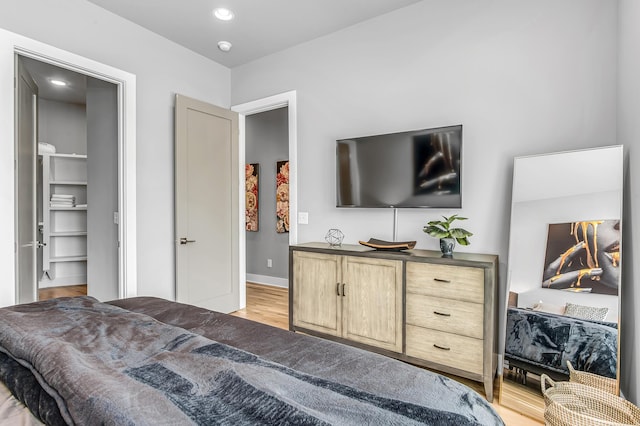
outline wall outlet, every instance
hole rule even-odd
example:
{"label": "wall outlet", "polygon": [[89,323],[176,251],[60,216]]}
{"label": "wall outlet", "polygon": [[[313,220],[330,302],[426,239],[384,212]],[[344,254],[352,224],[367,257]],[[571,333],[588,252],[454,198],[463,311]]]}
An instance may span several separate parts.
{"label": "wall outlet", "polygon": [[299,212],[298,215],[298,223],[301,224],[308,224],[309,217],[308,216],[308,212]]}
{"label": "wall outlet", "polygon": [[271,268],[273,264],[272,263],[272,259],[267,259],[267,267],[270,268]]}

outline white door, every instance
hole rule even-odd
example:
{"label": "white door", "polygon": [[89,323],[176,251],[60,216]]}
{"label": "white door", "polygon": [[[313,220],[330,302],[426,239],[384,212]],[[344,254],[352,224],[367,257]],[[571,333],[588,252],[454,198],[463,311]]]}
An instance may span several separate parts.
{"label": "white door", "polygon": [[16,265],[17,303],[27,303],[37,300],[36,256],[38,247],[36,209],[36,150],[37,128],[37,100],[38,88],[25,68],[21,58],[16,54],[16,83],[15,87],[16,95],[15,123],[16,133],[15,147],[16,151],[16,210],[15,214],[16,244]]}
{"label": "white door", "polygon": [[237,113],[177,94],[176,101],[175,176],[176,300],[182,302],[225,313],[239,309],[239,266],[238,261],[239,220],[238,117]]}

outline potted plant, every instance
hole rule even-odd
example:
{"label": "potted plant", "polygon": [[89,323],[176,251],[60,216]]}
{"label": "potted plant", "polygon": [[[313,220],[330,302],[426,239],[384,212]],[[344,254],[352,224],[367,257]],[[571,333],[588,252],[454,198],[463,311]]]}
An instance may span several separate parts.
{"label": "potted plant", "polygon": [[456,241],[461,245],[465,246],[470,244],[468,237],[472,236],[472,233],[462,228],[452,228],[451,226],[454,221],[459,220],[467,220],[467,217],[461,217],[456,214],[447,217],[443,216],[443,220],[434,220],[429,222],[423,229],[424,232],[433,237],[440,239],[440,248],[444,256],[452,256]]}

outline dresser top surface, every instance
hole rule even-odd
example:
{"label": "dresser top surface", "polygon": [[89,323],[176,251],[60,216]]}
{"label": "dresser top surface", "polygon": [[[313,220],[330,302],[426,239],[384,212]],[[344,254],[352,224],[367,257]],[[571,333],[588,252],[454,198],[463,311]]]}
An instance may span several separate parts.
{"label": "dresser top surface", "polygon": [[426,261],[434,263],[447,264],[458,264],[466,262],[483,263],[492,264],[497,262],[498,256],[491,254],[486,254],[455,252],[452,257],[444,257],[440,251],[416,249],[399,251],[383,250],[376,250],[362,245],[344,244],[340,246],[331,246],[325,242],[309,242],[296,245],[290,246],[290,250],[300,250],[320,252],[324,253],[342,255],[363,255],[382,258],[411,261]]}

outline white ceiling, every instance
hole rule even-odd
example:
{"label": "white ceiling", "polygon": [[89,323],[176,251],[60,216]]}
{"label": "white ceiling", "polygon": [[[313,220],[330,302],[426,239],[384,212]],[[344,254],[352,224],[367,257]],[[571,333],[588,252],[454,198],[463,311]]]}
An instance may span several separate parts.
{"label": "white ceiling", "polygon": [[[86,90],[87,78],[85,75],[26,57],[21,57],[29,73],[38,87],[38,94],[41,99],[54,100],[54,101],[78,104],[86,104]],[[69,84],[63,87],[50,84],[50,79],[55,79],[64,81]]]}
{"label": "white ceiling", "polygon": [[[230,68],[296,45],[406,6],[422,0],[181,0],[87,0]],[[78,73],[24,57],[27,68],[38,86],[40,98],[45,99],[80,104],[85,103],[87,77]],[[237,18],[230,22],[218,21],[211,12],[217,7],[227,7],[232,9]],[[226,40],[234,44],[230,52],[222,52],[216,47],[219,40]],[[52,86],[49,81],[52,77],[69,82],[67,87]]]}
{"label": "white ceiling", "polygon": [[[308,41],[417,2],[422,0],[87,0],[93,3],[221,64],[231,68]],[[227,7],[235,13],[235,20],[227,22],[220,21],[213,17],[212,10],[218,7]],[[230,52],[221,52],[216,45],[221,40],[230,41],[233,46]]]}

